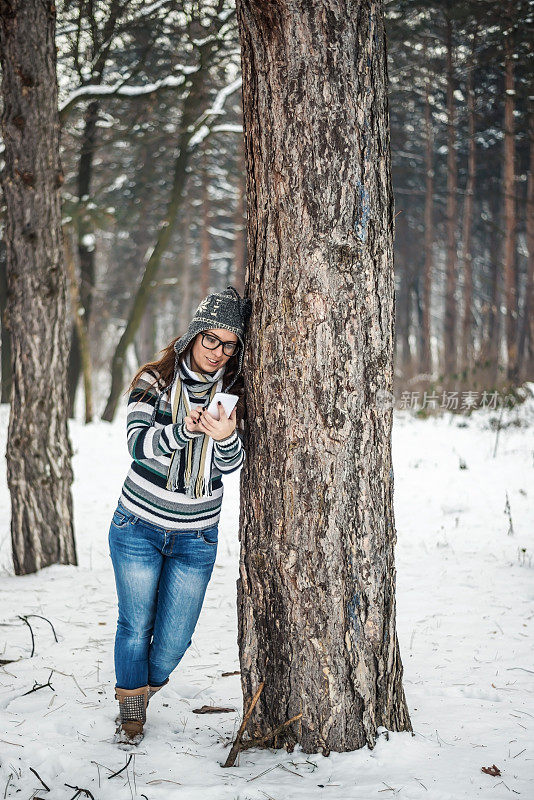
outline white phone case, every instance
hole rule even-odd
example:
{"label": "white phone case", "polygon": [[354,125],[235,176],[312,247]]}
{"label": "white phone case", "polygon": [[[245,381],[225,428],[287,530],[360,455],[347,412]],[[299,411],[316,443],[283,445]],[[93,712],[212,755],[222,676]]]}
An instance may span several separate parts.
{"label": "white phone case", "polygon": [[231,413],[238,401],[239,396],[230,393],[216,392],[212,400],[207,409],[207,412],[217,420],[221,419],[220,418],[219,410],[217,404],[219,400],[222,404],[228,417],[229,417]]}

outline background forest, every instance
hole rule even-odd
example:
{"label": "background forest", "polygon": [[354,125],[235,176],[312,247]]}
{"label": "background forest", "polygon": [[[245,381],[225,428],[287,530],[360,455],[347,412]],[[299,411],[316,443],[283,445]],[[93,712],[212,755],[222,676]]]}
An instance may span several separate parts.
{"label": "background forest", "polygon": [[[112,419],[129,375],[183,329],[197,304],[210,289],[220,289],[231,283],[243,291],[245,260],[245,172],[243,148],[239,42],[233,2],[190,4],[187,14],[176,0],[91,2],[59,2],[57,34],[65,250],[70,277],[73,321],[69,368],[70,406],[86,372],[86,420],[96,413]],[[396,398],[413,389],[472,391],[509,388],[534,377],[534,247],[533,194],[534,124],[532,92],[533,2],[419,2],[415,0],[392,0],[386,3],[390,89],[391,139],[396,220],[395,257],[396,291]],[[0,302],[2,313],[2,402],[10,402],[10,347],[6,316],[5,247],[0,239]],[[0,238],[5,209],[0,207]]]}
{"label": "background forest", "polygon": [[[381,0],[256,2],[232,0],[51,0],[0,0],[3,109],[0,176],[7,207],[0,206],[1,343],[0,466],[0,797],[59,797],[244,800],[323,798],[365,800],[386,792],[410,799],[500,800],[532,794],[534,697],[532,690],[532,430],[534,419],[534,130],[532,74],[534,0],[465,2],[397,0],[385,3],[395,214],[395,271],[391,267],[391,194]],[[108,530],[124,475],[137,455],[126,447],[127,405],[124,393],[134,372],[186,329],[200,298],[231,283],[257,307],[247,339],[247,419],[243,470],[225,475],[217,561],[194,639],[168,686],[151,700],[146,737],[134,753],[115,747],[114,646],[118,605]],[[223,770],[247,708],[254,713],[238,759]],[[280,748],[279,725],[301,739],[293,751]],[[395,309],[395,410],[388,407],[392,385],[393,313]],[[477,413],[428,415],[426,409],[470,410]],[[264,685],[255,710],[248,701]],[[247,218],[245,176],[251,201]]]}

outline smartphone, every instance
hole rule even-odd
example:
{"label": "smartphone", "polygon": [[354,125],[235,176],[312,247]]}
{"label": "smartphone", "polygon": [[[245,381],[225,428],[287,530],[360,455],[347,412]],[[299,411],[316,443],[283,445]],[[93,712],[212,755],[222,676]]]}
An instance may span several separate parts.
{"label": "smartphone", "polygon": [[220,418],[217,402],[220,401],[225,409],[227,416],[229,416],[239,400],[239,396],[230,393],[216,392],[206,411],[218,421]]}

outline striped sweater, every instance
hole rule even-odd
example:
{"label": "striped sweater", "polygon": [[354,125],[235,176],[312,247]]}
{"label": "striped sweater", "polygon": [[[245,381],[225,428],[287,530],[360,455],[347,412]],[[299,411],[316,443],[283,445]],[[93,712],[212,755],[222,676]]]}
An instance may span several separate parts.
{"label": "striped sweater", "polygon": [[[123,506],[141,519],[154,523],[166,529],[184,531],[210,528],[219,522],[223,493],[222,475],[231,473],[242,465],[245,455],[241,440],[236,429],[230,436],[221,441],[214,441],[211,470],[211,495],[200,498],[190,498],[184,494],[166,489],[167,476],[172,452],[184,448],[190,439],[204,434],[190,433],[184,424],[173,424],[169,389],[161,399],[153,425],[151,419],[158,395],[158,385],[149,388],[143,399],[139,402],[144,390],[152,384],[157,373],[144,371],[129,396],[127,411],[127,436],[128,448],[133,460],[123,485],[120,500]],[[206,407],[209,397],[192,404]]]}

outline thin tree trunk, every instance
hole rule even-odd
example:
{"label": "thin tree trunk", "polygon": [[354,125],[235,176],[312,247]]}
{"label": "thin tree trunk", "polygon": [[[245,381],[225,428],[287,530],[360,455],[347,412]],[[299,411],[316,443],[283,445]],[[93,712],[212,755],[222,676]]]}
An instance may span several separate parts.
{"label": "thin tree trunk", "polygon": [[446,16],[447,103],[447,193],[446,216],[447,239],[446,256],[446,272],[444,338],[444,373],[448,378],[455,373],[457,361],[456,354],[456,275],[457,247],[456,236],[457,214],[457,187],[458,175],[456,147],[456,123],[455,118],[454,93],[453,41],[452,40],[453,30],[451,17]]}
{"label": "thin tree trunk", "polygon": [[157,342],[156,329],[157,325],[156,320],[156,316],[159,312],[159,307],[155,299],[156,292],[153,292],[147,303],[146,309],[139,326],[139,329],[134,341],[136,356],[138,363],[142,364],[152,360],[156,352]]}
{"label": "thin tree trunk", "polygon": [[517,313],[517,291],[515,266],[516,234],[515,185],[515,160],[514,115],[515,99],[512,32],[509,32],[505,39],[505,88],[504,111],[505,118],[504,125],[504,230],[503,259],[505,306],[506,310],[506,324],[505,329],[507,356],[507,378],[512,383],[518,382]]}
{"label": "thin tree trunk", "polygon": [[68,307],[61,232],[60,188],[63,178],[59,156],[59,128],[57,98],[55,35],[55,7],[36,0],[0,0],[0,55],[3,79],[2,134],[5,146],[2,183],[6,205],[6,232],[9,324],[11,330],[13,379],[7,449],[7,473],[12,508],[11,531],[15,574],[27,574],[54,563],[76,564],[76,557],[72,523],[71,468],[72,450],[68,436],[66,375],[68,348]]}
{"label": "thin tree trunk", "polygon": [[209,229],[210,221],[209,180],[206,146],[204,146],[203,163],[201,171],[201,191],[202,213],[202,224],[200,232],[201,271],[201,293],[203,298],[208,295],[210,287],[211,268],[210,267],[210,254],[211,246]]}
{"label": "thin tree trunk", "polygon": [[[83,210],[90,194],[97,134],[97,123],[100,106],[96,100],[88,104],[86,113],[78,171],[78,213],[76,217],[78,255],[80,267],[80,284],[79,297],[85,320],[86,329],[89,329],[91,309],[95,282],[95,252],[94,245],[89,243],[94,236],[94,226]],[[73,416],[76,391],[79,381],[80,372],[83,368],[83,357],[81,353],[78,326],[73,325],[71,335],[68,369],[69,416]]]}
{"label": "thin tree trunk", "polygon": [[534,380],[534,103],[531,99],[529,114],[530,155],[527,188],[526,221],[526,239],[528,255],[527,260],[527,272],[524,309],[520,351],[525,380]]}
{"label": "thin tree trunk", "polygon": [[272,743],[292,749],[297,741],[306,753],[350,750],[375,743],[380,724],[392,730],[410,730],[395,623],[393,476],[390,445],[392,414],[390,402],[394,328],[393,215],[382,3],[358,4],[358,14],[340,0],[266,3],[261,0],[237,0],[242,55],[248,210],[248,288],[253,304],[245,364],[248,424],[245,434],[248,456],[241,477],[240,557],[238,608],[241,679],[245,708],[263,680],[266,685],[245,729],[252,736],[263,734],[302,712]]}
{"label": "thin tree trunk", "polygon": [[240,138],[237,153],[237,167],[236,171],[237,177],[237,199],[234,220],[234,228],[235,232],[234,245],[234,275],[233,284],[239,293],[243,294],[245,286],[246,247],[244,203],[245,203],[245,173],[246,169],[243,139]]}
{"label": "thin tree trunk", "polygon": [[188,203],[184,210],[184,223],[182,237],[182,243],[180,259],[181,267],[180,287],[181,295],[179,321],[177,328],[177,335],[184,335],[187,329],[190,321],[192,306],[192,299],[191,295],[192,283],[192,251],[190,239],[191,208]]}
{"label": "thin tree trunk", "polygon": [[473,346],[473,318],[472,307],[473,297],[472,236],[474,209],[474,194],[476,174],[475,107],[474,74],[477,42],[478,37],[476,29],[473,36],[470,60],[468,67],[467,96],[468,122],[468,169],[464,212],[463,259],[462,257],[464,282],[463,291],[463,305],[461,351],[461,370],[467,370],[472,366]]}
{"label": "thin tree trunk", "polygon": [[[149,217],[153,195],[152,180],[153,176],[152,145],[148,140],[141,149],[141,158],[142,168],[139,180],[142,191],[136,215],[137,223],[131,235],[135,245],[134,255],[136,263],[143,264],[149,251],[153,238],[153,233],[150,228],[145,222]],[[156,351],[156,315],[159,311],[153,295],[149,299],[139,325],[139,328],[134,340],[138,365],[153,360]],[[153,103],[146,112],[153,110]]]}
{"label": "thin tree trunk", "polygon": [[403,352],[402,370],[405,377],[411,377],[414,372],[414,367],[415,355],[412,351],[410,336],[411,331],[412,313],[413,265],[410,256],[410,246],[409,242],[410,232],[406,230],[407,224],[407,220],[403,220],[404,232],[404,251],[403,268],[399,271],[402,288],[401,297],[401,309],[402,319],[401,336],[403,344],[402,352]]}
{"label": "thin tree trunk", "polygon": [[432,368],[431,355],[431,302],[433,263],[433,243],[434,239],[433,220],[434,187],[433,144],[433,134],[432,115],[430,103],[430,72],[427,77],[425,89],[425,198],[424,221],[424,266],[422,312],[422,334],[421,371],[426,374],[430,373]]}
{"label": "thin tree trunk", "polygon": [[408,221],[405,215],[400,214],[395,229],[395,240],[394,247],[397,258],[396,274],[399,282],[399,290],[396,297],[396,341],[401,346],[399,363],[402,374],[405,379],[413,375],[415,358],[412,349],[410,340],[412,297],[413,271],[410,248],[411,232],[408,226]]}
{"label": "thin tree trunk", "polygon": [[71,236],[69,229],[66,225],[63,230],[65,262],[69,279],[69,285],[71,300],[72,317],[77,331],[83,378],[85,403],[85,422],[90,423],[93,419],[92,374],[90,348],[84,310],[81,303],[77,280]]}
{"label": "thin tree trunk", "polygon": [[499,365],[500,341],[500,327],[499,323],[501,302],[499,288],[499,277],[501,273],[500,256],[500,243],[502,236],[500,222],[500,204],[496,186],[494,191],[490,191],[488,202],[490,216],[487,254],[490,270],[489,296],[485,311],[485,322],[480,349],[477,360],[478,365],[484,369],[487,375],[488,385],[496,387]]}

